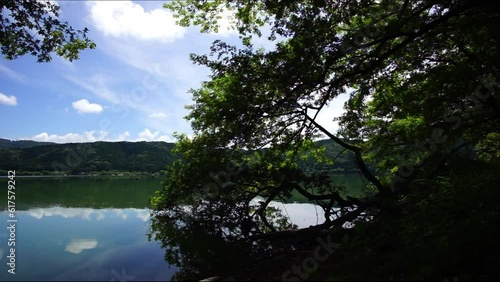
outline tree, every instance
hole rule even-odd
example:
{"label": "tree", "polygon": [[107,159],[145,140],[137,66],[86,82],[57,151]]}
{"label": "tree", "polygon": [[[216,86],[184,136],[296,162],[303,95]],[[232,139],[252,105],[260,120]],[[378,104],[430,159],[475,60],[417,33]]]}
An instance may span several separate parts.
{"label": "tree", "polygon": [[[484,167],[483,173],[491,175],[498,165],[495,155],[494,137],[499,131],[500,107],[495,90],[498,85],[500,11],[493,1],[426,0],[418,1],[321,1],[192,1],[174,2],[165,6],[175,12],[181,25],[199,24],[204,32],[216,29],[217,14],[225,8],[234,11],[237,20],[235,26],[241,35],[242,47],[232,46],[219,40],[213,42],[210,55],[191,55],[193,62],[211,68],[212,75],[199,89],[192,89],[194,104],[188,107],[194,135],[191,139],[180,134],[177,150],[183,156],[167,173],[169,180],[153,201],[154,210],[163,212],[183,203],[198,205],[193,201],[203,198],[213,204],[236,199],[247,203],[257,196],[265,198],[254,212],[248,212],[259,225],[259,234],[247,240],[283,236],[295,236],[318,230],[338,234],[347,234],[342,224],[356,220],[359,236],[345,244],[358,250],[348,262],[362,260],[367,270],[361,278],[355,270],[343,278],[371,279],[375,276],[388,279],[390,272],[400,278],[437,278],[439,266],[420,271],[411,266],[398,271],[397,260],[391,260],[381,274],[376,262],[387,255],[387,246],[366,239],[375,230],[384,243],[397,242],[403,246],[412,235],[426,233],[426,228],[434,228],[455,247],[466,238],[477,239],[476,234],[452,235],[440,227],[441,220],[427,222],[414,216],[416,206],[425,206],[429,213],[441,213],[451,221],[462,207],[458,204],[450,206],[443,204],[466,194],[466,183],[473,183],[475,166]],[[313,140],[324,135],[354,154],[357,167],[370,183],[374,193],[366,198],[340,198],[339,190],[326,173],[305,173],[297,168],[297,159],[313,148]],[[325,222],[307,229],[294,231],[275,228],[264,213],[270,201],[288,196],[293,189],[324,208],[326,216]],[[339,132],[330,132],[316,118],[318,113],[343,93],[349,94],[345,113],[337,119],[340,125]],[[268,39],[276,41],[275,50],[254,49],[251,36],[260,36],[260,29],[266,21],[272,29]],[[478,189],[467,204],[476,208],[485,197],[497,196],[490,179],[476,182]],[[468,259],[451,262],[439,261],[444,268],[468,275],[480,270],[492,276],[492,268],[462,267]],[[237,175],[215,173],[231,162],[242,168]],[[430,255],[418,240],[425,240],[423,235],[406,247],[421,251],[419,259]],[[380,245],[375,255],[367,255],[359,246]],[[222,175],[226,181],[208,185]],[[320,150],[315,149],[318,161],[324,158]],[[185,221],[186,215],[175,217],[173,212],[170,217]],[[482,259],[495,261],[495,255],[489,255]],[[383,231],[388,226],[399,232]],[[498,243],[482,242],[498,248]],[[465,173],[457,164],[469,168]]]}
{"label": "tree", "polygon": [[52,60],[51,53],[53,52],[67,60],[72,61],[79,58],[79,52],[87,48],[94,49],[96,45],[87,37],[88,29],[76,30],[66,22],[62,22],[58,19],[59,15],[59,6],[48,1],[44,2],[37,0],[5,0],[0,3],[0,8],[1,12],[0,17],[1,26],[0,31],[0,46],[5,58],[10,60],[15,59],[22,55],[29,54],[37,57],[37,62],[48,62]]}

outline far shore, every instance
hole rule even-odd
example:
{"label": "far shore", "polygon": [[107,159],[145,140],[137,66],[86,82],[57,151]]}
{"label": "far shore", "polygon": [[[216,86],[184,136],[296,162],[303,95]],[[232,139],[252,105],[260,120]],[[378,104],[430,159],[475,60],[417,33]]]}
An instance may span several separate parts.
{"label": "far shore", "polygon": [[[84,178],[93,177],[109,177],[138,178],[142,178],[161,177],[164,175],[158,174],[75,174],[77,175],[72,174],[50,175],[29,175],[17,174],[16,173],[15,178],[75,178],[79,177],[81,178],[86,177]],[[0,179],[6,179],[10,178],[9,176],[5,175],[0,175]]]}

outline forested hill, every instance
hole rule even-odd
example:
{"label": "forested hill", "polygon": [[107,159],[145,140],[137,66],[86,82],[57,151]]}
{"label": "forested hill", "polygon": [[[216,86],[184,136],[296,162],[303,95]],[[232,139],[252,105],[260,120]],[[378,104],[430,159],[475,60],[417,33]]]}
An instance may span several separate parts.
{"label": "forested hill", "polygon": [[[22,174],[38,175],[45,174],[96,174],[145,173],[150,174],[162,171],[179,157],[171,152],[175,144],[164,142],[104,142],[60,144],[30,141],[11,141],[2,139],[0,145],[0,175],[5,175],[4,171],[15,170]],[[332,160],[336,157],[335,164],[319,163],[310,158],[305,160],[300,160],[299,166],[307,171],[313,171],[325,169],[335,172],[350,172],[356,170],[350,154],[341,154],[337,156],[342,150],[336,145],[328,140],[322,140],[315,143],[326,147],[326,158]]]}
{"label": "forested hill", "polygon": [[16,170],[26,174],[51,174],[57,171],[69,174],[83,174],[109,172],[109,173],[128,172],[138,172],[155,173],[165,169],[166,165],[173,162],[177,158],[171,153],[174,143],[158,142],[94,142],[92,143],[78,143],[58,144],[35,146],[27,148],[6,148],[0,149],[0,170]]}
{"label": "forested hill", "polygon": [[23,140],[13,141],[6,139],[0,138],[0,149],[13,148],[26,148],[38,146],[47,145],[52,145],[57,143],[47,142],[40,142],[29,140]]}

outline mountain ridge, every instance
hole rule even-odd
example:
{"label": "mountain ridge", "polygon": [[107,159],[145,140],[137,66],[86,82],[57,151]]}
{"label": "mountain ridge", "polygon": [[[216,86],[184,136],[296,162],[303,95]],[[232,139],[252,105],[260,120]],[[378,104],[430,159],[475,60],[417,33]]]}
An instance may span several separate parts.
{"label": "mountain ridge", "polygon": [[11,148],[26,148],[39,146],[56,144],[58,143],[50,142],[43,142],[31,140],[12,140],[1,138],[0,139],[0,149]]}
{"label": "mountain ridge", "polygon": [[[115,175],[138,174],[159,174],[169,165],[180,157],[172,153],[175,143],[162,141],[139,141],[135,142],[125,141],[110,142],[104,141],[73,143],[62,143],[40,142],[27,140],[13,141],[5,139],[0,139],[0,175],[4,175],[9,170],[13,170],[22,175],[88,175],[111,174]],[[326,157],[332,159],[336,156],[336,163],[332,165],[308,160],[299,160],[299,166],[306,171],[314,171],[327,169],[337,173],[356,171],[352,157],[349,153],[337,156],[343,149],[330,140],[318,140],[316,144],[326,146]]]}

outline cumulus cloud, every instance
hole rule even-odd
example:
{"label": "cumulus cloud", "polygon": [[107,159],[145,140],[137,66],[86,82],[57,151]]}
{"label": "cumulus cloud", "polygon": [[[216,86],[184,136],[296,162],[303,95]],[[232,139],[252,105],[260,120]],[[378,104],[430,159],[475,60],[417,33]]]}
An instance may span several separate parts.
{"label": "cumulus cloud", "polygon": [[100,131],[96,136],[94,131],[87,131],[82,134],[76,133],[69,133],[64,135],[48,134],[47,132],[43,132],[32,137],[31,139],[35,141],[44,142],[66,143],[85,142],[105,141],[107,138],[108,133],[105,131]]}
{"label": "cumulus cloud", "polygon": [[77,143],[88,142],[105,141],[109,142],[126,141],[157,141],[172,142],[176,141],[169,135],[163,134],[159,131],[152,132],[149,128],[147,128],[137,134],[135,138],[131,136],[130,132],[126,131],[118,134],[113,137],[109,137],[108,131],[87,131],[83,133],[68,133],[64,135],[50,134],[45,132],[35,135],[30,138],[21,138],[24,140],[32,140],[42,142],[67,143]]}
{"label": "cumulus cloud", "polygon": [[154,132],[154,133],[150,131],[151,130],[147,128],[140,132],[139,134],[139,138],[144,140],[146,141],[155,139],[159,134],[159,131]]}
{"label": "cumulus cloud", "polygon": [[99,104],[94,103],[90,103],[87,99],[82,99],[72,103],[73,108],[79,113],[82,114],[98,114],[102,112],[103,111],[103,107]]}
{"label": "cumulus cloud", "polygon": [[124,141],[128,139],[130,135],[131,134],[127,131],[126,131],[123,133],[118,135],[117,140],[118,141]]}
{"label": "cumulus cloud", "polygon": [[106,35],[120,38],[123,37],[130,37],[139,40],[155,40],[163,42],[171,42],[178,38],[182,38],[186,29],[175,24],[176,19],[173,17],[172,13],[162,8],[146,11],[140,4],[129,1],[91,1],[88,5],[92,22],[97,29]]}
{"label": "cumulus cloud", "polygon": [[166,135],[162,135],[161,136],[160,131],[151,132],[151,130],[147,128],[140,132],[139,134],[139,138],[135,140],[138,141],[156,141],[173,142],[173,139]]}
{"label": "cumulus cloud", "polygon": [[0,104],[8,105],[9,106],[13,106],[17,105],[17,98],[15,96],[11,96],[13,95],[8,96],[2,93],[0,93]]}

